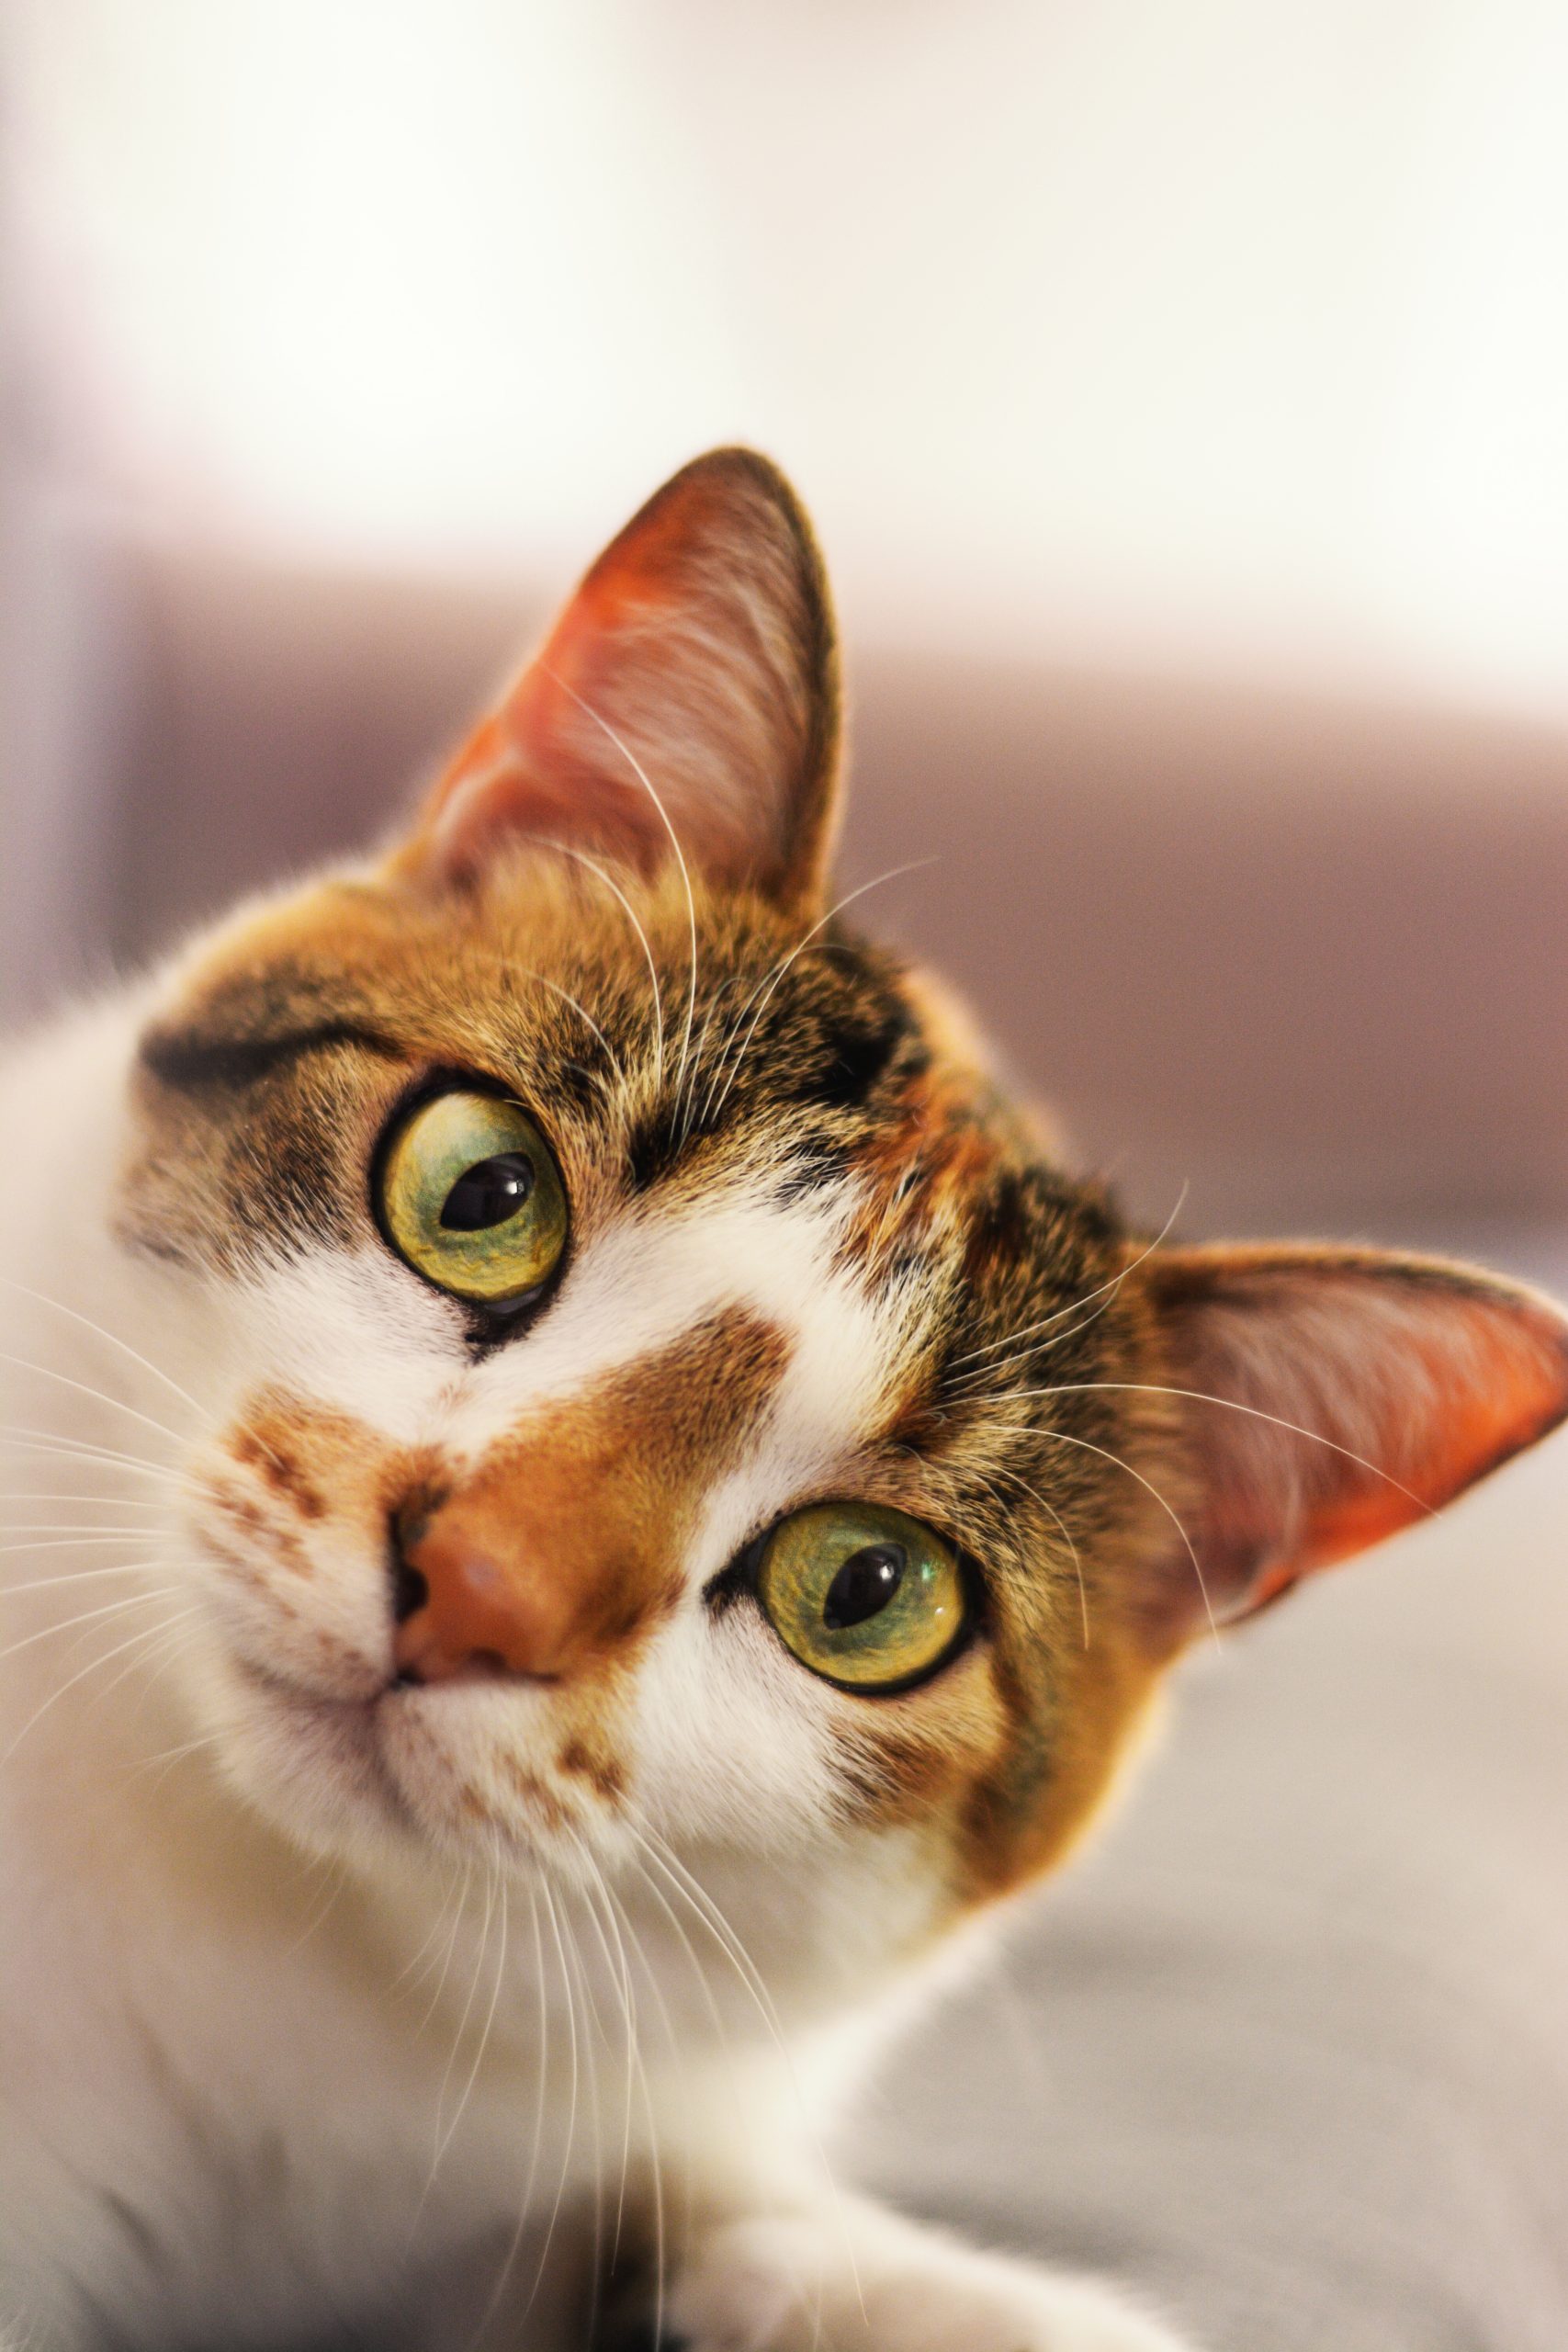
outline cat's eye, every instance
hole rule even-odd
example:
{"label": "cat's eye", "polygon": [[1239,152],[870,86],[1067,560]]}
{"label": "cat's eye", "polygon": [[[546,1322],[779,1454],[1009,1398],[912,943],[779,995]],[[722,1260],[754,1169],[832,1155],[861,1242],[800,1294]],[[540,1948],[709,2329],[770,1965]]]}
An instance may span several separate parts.
{"label": "cat's eye", "polygon": [[964,1574],[953,1549],[931,1530],[897,1510],[874,1505],[829,1503],[805,1508],[779,1524],[764,1541],[756,1570],[756,1589],[762,1609],[787,1648],[809,1669],[850,1691],[888,1692],[923,1679],[949,1657],[964,1634],[967,1611]]}
{"label": "cat's eye", "polygon": [[498,1094],[453,1089],[416,1105],[394,1131],[379,1159],[377,1181],[378,1215],[387,1237],[400,1255],[426,1280],[460,1299],[495,1308],[515,1307],[539,1290],[560,1260],[569,1229],[566,1198],[553,1156],[535,1125],[517,1104]]}

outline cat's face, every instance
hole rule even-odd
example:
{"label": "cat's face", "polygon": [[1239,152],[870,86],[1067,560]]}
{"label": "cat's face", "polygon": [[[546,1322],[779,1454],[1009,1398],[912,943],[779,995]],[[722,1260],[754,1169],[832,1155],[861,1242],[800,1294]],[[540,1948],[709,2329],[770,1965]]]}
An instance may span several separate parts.
{"label": "cat's face", "polygon": [[825,914],[835,763],[831,636],[817,563],[789,493],[760,461],[727,454],[679,476],[599,562],[537,662],[457,759],[410,839],[383,865],[244,916],[180,970],[143,1043],[118,1227],[128,1249],[161,1261],[209,1336],[211,1417],[185,1465],[186,1571],[201,1606],[192,1671],[233,1776],[265,1810],[320,1844],[367,1853],[386,1841],[529,1868],[724,1849],[879,1872],[879,1934],[903,1944],[1049,1862],[1093,1807],[1162,1667],[1208,1614],[1235,1616],[1469,1482],[1568,1407],[1562,1330],[1540,1301],[1450,1272],[1340,1255],[1148,1251],[1051,1161],[931,985]]}

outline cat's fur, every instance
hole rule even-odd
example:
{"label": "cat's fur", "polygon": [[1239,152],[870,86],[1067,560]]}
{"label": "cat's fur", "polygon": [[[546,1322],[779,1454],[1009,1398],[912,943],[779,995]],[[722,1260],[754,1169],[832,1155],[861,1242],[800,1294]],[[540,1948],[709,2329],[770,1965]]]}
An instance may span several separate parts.
{"label": "cat's fur", "polygon": [[[171,967],[15,1050],[0,1073],[0,2335],[57,2352],[583,2345],[591,2328],[712,2352],[1173,2352],[1176,2337],[1107,2290],[964,2250],[832,2189],[816,2132],[910,1985],[1083,1831],[1183,1644],[1452,1496],[1568,1410],[1565,1325],[1546,1301],[1469,1271],[1347,1251],[1151,1249],[1057,1166],[937,987],[827,912],[839,749],[832,628],[816,552],[788,489],[761,459],[726,451],[685,469],[633,521],[389,854],[244,910]],[[536,1316],[513,1330],[480,1322],[397,1259],[372,1216],[372,1170],[397,1106],[435,1071],[474,1074],[516,1094],[551,1140],[571,1205],[566,1269]],[[931,1679],[893,1697],[840,1691],[785,1653],[739,1566],[760,1531],[805,1502],[849,1497],[887,1503],[941,1529],[973,1564],[974,1634]],[[551,1675],[394,1684],[394,1552],[410,1498],[473,1529],[549,1618]]]}

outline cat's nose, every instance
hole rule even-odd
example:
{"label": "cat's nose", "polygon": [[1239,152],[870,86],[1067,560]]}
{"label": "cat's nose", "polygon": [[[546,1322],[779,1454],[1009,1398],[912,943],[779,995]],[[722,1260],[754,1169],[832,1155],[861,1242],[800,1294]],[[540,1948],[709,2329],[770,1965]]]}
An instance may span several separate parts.
{"label": "cat's nose", "polygon": [[548,1577],[518,1556],[493,1512],[465,1507],[459,1499],[421,1517],[397,1537],[394,1585],[396,1667],[400,1679],[422,1683],[508,1676],[544,1680],[557,1679],[571,1663],[574,1613],[564,1593],[552,1594]]}

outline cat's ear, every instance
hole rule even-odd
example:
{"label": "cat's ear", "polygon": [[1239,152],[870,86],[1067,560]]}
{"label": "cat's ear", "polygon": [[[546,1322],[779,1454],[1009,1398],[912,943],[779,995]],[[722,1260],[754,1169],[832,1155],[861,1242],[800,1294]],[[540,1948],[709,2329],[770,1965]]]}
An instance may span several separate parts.
{"label": "cat's ear", "polygon": [[1544,1296],[1445,1261],[1303,1248],[1218,1248],[1156,1251],[1138,1272],[1158,1319],[1168,1383],[1191,1394],[1173,1400],[1195,1476],[1179,1510],[1207,1590],[1206,1600],[1186,1547],[1177,1540],[1140,1600],[1158,1645],[1173,1648],[1208,1625],[1253,1614],[1305,1576],[1365,1548],[1446,1502],[1568,1417],[1568,1318]]}
{"label": "cat's ear", "polygon": [[539,650],[450,763],[396,862],[399,871],[444,882],[473,878],[504,848],[526,839],[609,856],[649,874],[680,849],[691,872],[719,885],[749,886],[794,909],[820,901],[834,829],[840,729],[835,632],[822,565],[805,514],[783,474],[756,453],[731,447],[698,458],[667,482],[614,539],[583,579]]}

